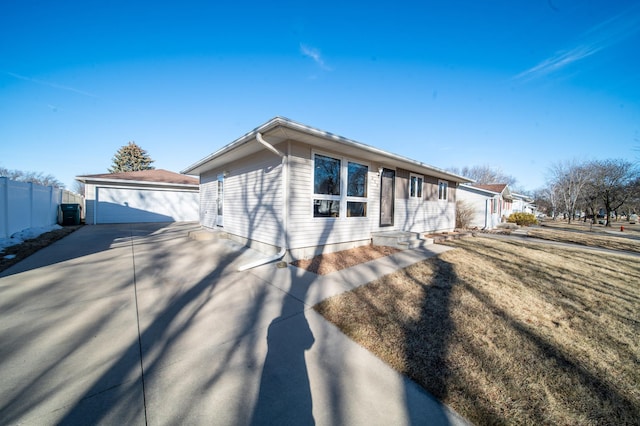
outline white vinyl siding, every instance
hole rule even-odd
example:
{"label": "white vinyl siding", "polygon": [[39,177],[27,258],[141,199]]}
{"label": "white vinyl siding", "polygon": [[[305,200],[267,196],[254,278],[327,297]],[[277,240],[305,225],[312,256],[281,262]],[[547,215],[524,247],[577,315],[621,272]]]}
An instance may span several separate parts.
{"label": "white vinyl siding", "polygon": [[200,191],[200,223],[206,227],[212,228],[216,225],[217,209],[217,173],[208,173],[201,176]]}
{"label": "white vinyl siding", "polygon": [[[452,230],[455,225],[455,202],[444,203],[437,200],[437,178],[423,176],[423,198],[408,199],[409,185],[409,171],[403,171],[403,191],[396,191],[394,227],[380,227],[380,173],[381,165],[373,162],[363,152],[363,159],[354,154],[348,156],[327,150],[316,151],[321,155],[341,160],[343,174],[347,172],[349,162],[366,166],[366,197],[349,197],[346,180],[338,195],[328,194],[319,197],[314,191],[314,149],[303,142],[285,141],[276,146],[281,151],[287,153],[288,175],[288,198],[287,249],[304,249],[335,244],[365,243],[371,239],[372,232],[397,230],[406,230],[419,232]],[[281,158],[265,150],[225,165],[224,231],[234,235],[278,247],[282,244],[283,222],[283,198]],[[215,214],[209,215],[205,212],[215,212],[216,185],[217,175],[224,170],[216,169],[201,175],[201,221],[204,226],[215,227]],[[314,199],[328,199],[336,196],[341,202],[340,217],[314,217]],[[346,211],[348,202],[366,202],[366,217],[348,217]],[[436,188],[435,197],[427,195],[427,186]]]}
{"label": "white vinyl siding", "polygon": [[85,186],[85,224],[95,224],[95,193],[96,189],[94,184],[86,183]]}
{"label": "white vinyl siding", "polygon": [[410,199],[396,199],[395,211],[396,229],[414,232],[433,232],[450,231],[455,228],[455,203],[444,203],[436,201],[429,201],[422,199],[408,198]]}
{"label": "white vinyl siding", "polygon": [[493,229],[501,222],[501,218],[498,207],[500,200],[499,194],[492,195],[479,190],[462,185],[457,188],[457,199],[471,206],[474,212],[470,222],[469,227],[473,228],[488,229]]}
{"label": "white vinyl siding", "polygon": [[[417,174],[404,169],[398,169],[396,175],[395,223],[393,229],[414,232],[435,232],[450,231],[455,228],[455,198],[454,191],[449,190],[449,201],[438,200],[438,179],[432,176]],[[411,180],[415,177],[422,177],[422,197],[411,196]]]}
{"label": "white vinyl siding", "polygon": [[281,158],[268,151],[263,151],[228,165],[224,182],[224,231],[246,238],[278,246],[281,244],[282,228],[282,174]]}

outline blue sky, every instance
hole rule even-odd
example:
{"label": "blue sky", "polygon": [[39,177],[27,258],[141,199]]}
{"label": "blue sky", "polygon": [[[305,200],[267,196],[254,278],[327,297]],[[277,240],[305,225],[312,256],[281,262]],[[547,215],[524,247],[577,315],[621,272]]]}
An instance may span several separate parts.
{"label": "blue sky", "polygon": [[517,178],[519,184],[530,191],[542,185],[551,162],[567,159],[626,158],[636,161],[640,144],[640,3],[634,0],[561,0],[338,2],[222,2],[52,1],[6,0],[0,4],[0,167],[52,174],[70,188],[76,175],[106,172],[117,149],[133,140],[149,152],[158,168],[179,171],[273,117],[279,115],[442,168],[490,164]]}

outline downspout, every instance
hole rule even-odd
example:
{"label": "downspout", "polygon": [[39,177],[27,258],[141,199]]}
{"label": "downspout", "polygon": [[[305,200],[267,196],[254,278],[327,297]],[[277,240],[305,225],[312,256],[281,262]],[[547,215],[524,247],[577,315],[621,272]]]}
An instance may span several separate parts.
{"label": "downspout", "polygon": [[256,140],[270,151],[275,154],[281,157],[282,173],[283,210],[282,208],[283,218],[282,222],[283,226],[283,231],[281,235],[282,241],[280,251],[274,255],[245,264],[238,267],[238,271],[243,271],[269,263],[283,258],[286,253],[286,234],[288,218],[288,193],[287,189],[288,175],[288,156],[277,149],[272,145],[262,138],[262,134],[258,132],[256,135]]}
{"label": "downspout", "polygon": [[488,198],[486,201],[485,199],[485,215],[484,213],[485,219],[484,217],[485,225],[484,229],[490,229],[489,223],[490,219],[491,209],[491,202]]}

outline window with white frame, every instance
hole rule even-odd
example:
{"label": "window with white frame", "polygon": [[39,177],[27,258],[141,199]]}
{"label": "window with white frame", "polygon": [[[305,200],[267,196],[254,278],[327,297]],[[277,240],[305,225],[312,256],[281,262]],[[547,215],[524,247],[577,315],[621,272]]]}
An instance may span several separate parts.
{"label": "window with white frame", "polygon": [[349,161],[347,161],[347,194],[346,205],[347,217],[366,217],[367,209],[367,190],[368,166]]}
{"label": "window with white frame", "polygon": [[448,198],[448,183],[447,181],[439,180],[438,183],[438,199],[441,200],[447,200]]}
{"label": "window with white frame", "polygon": [[423,190],[423,183],[424,179],[422,175],[410,174],[409,189],[409,194],[410,198],[414,198],[421,199]]}
{"label": "window with white frame", "polygon": [[368,166],[344,159],[314,153],[313,157],[314,171],[313,204],[313,217],[332,217],[336,218],[341,216],[352,217],[367,217],[367,196]]}
{"label": "window with white frame", "polygon": [[314,157],[314,198],[313,202],[314,212],[314,217],[339,217],[340,209],[340,194],[341,180],[340,176],[341,168],[341,160],[323,155],[316,154]]}

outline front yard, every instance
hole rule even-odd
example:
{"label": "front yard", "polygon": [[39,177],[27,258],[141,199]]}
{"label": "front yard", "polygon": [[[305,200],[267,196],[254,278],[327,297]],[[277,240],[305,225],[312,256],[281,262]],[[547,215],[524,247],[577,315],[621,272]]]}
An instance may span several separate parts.
{"label": "front yard", "polygon": [[317,305],[315,309],[354,339],[474,423],[485,424],[637,424],[640,414],[640,262],[637,257],[618,255],[601,256],[584,250],[555,247],[532,242],[523,243],[476,237],[447,243],[457,248]]}
{"label": "front yard", "polygon": [[[569,224],[565,222],[545,221],[542,227],[535,227],[529,228],[527,232],[528,236],[552,241],[567,242],[593,247],[597,247],[609,249],[627,251],[640,253],[640,225],[630,225],[624,222],[615,223],[612,227],[607,227],[581,222]],[[620,231],[622,225],[624,231]]]}

